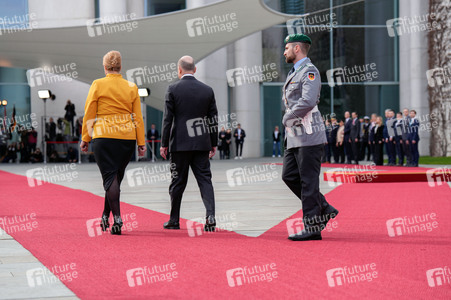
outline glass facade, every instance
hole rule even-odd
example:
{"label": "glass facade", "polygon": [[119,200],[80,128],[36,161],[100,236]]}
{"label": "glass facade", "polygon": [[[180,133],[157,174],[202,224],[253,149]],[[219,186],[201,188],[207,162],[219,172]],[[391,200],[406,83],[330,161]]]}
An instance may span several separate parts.
{"label": "glass facade", "polygon": [[144,3],[146,3],[145,11],[147,16],[157,15],[160,14],[167,13],[184,9],[186,8],[186,1],[184,0],[148,0]]}
{"label": "glass facade", "polygon": [[[388,19],[396,18],[398,14],[398,0],[372,0],[356,3],[352,0],[306,0],[302,1],[280,0],[266,0],[266,4],[275,10],[290,14],[310,14],[304,18],[294,19],[263,31],[263,64],[277,62],[279,71],[279,82],[263,83],[262,103],[263,101],[262,124],[266,123],[267,111],[280,111],[278,115],[282,115],[284,110],[281,100],[281,88],[292,65],[286,63],[283,55],[284,47],[283,38],[290,33],[306,33],[312,40],[312,47],[308,56],[320,71],[322,86],[319,108],[322,114],[326,116],[334,113],[340,119],[346,111],[357,111],[361,117],[373,113],[382,114],[387,107],[399,110],[399,96],[397,39],[389,36],[386,25]],[[264,156],[272,155],[272,125],[269,130],[264,124]],[[278,97],[269,99],[267,93]]]}
{"label": "glass facade", "polygon": [[[2,105],[0,112],[0,118],[8,117],[7,118],[11,119],[13,110],[15,106],[17,116],[19,117],[30,113],[30,89],[27,82],[26,73],[25,69],[18,68],[0,67],[0,100],[4,99],[8,101],[6,108],[6,117],[4,107]],[[0,0],[1,14],[2,21],[0,25],[0,31],[6,27],[23,27],[27,26],[26,17],[28,13],[28,0],[22,0],[12,1],[4,0]],[[7,65],[6,61],[3,65]]]}

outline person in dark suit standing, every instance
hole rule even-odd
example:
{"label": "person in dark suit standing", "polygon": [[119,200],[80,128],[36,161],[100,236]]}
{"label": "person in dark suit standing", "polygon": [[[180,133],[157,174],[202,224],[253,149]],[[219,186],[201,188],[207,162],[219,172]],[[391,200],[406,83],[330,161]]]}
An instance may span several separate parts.
{"label": "person in dark suit standing", "polygon": [[67,100],[67,102],[65,108],[66,113],[65,114],[64,118],[68,121],[69,121],[71,128],[71,134],[73,137],[74,133],[74,122],[73,120],[76,115],[75,109],[75,105],[70,101],[72,100]]}
{"label": "person in dark suit standing", "polygon": [[333,155],[334,159],[334,163],[339,163],[339,153],[337,145],[337,133],[339,128],[339,124],[337,122],[336,118],[331,118],[331,125],[332,129],[330,133],[330,137],[329,140],[330,140],[329,144],[330,150]]}
{"label": "person in dark suit standing", "polygon": [[245,131],[241,128],[241,124],[238,124],[237,127],[234,132],[235,141],[236,149],[236,154],[235,159],[242,159],[242,152],[244,141],[244,137],[245,139],[246,135]]}
{"label": "person in dark suit standing", "polygon": [[388,166],[395,166],[396,162],[396,153],[394,141],[394,136],[395,130],[394,125],[396,121],[394,117],[395,117],[395,112],[391,109],[387,109],[385,112],[386,119],[385,123],[384,132],[384,136],[386,148],[386,150],[388,157]]}
{"label": "person in dark suit standing", "polygon": [[368,136],[369,149],[371,153],[372,159],[374,161],[375,146],[374,141],[374,137],[375,131],[374,129],[376,125],[377,116],[374,112],[371,116],[371,118],[369,128],[369,138]]}
{"label": "person in dark suit standing", "polygon": [[358,114],[356,112],[352,112],[352,118],[351,129],[349,139],[350,144],[351,142],[353,157],[356,165],[358,163],[360,152],[359,143],[360,145],[360,136],[361,124],[358,118]]}
{"label": "person in dark suit standing", "polygon": [[396,154],[398,158],[398,166],[403,166],[404,164],[404,153],[403,146],[404,142],[403,137],[403,131],[404,123],[403,119],[402,114],[401,112],[398,112],[396,116],[395,129],[395,142]]}
{"label": "person in dark suit standing", "polygon": [[408,166],[414,167],[418,167],[419,159],[419,154],[418,147],[419,139],[420,141],[418,130],[419,132],[419,124],[420,124],[416,117],[416,111],[411,109],[410,114],[410,132],[409,136],[411,159],[411,164]]}
{"label": "person in dark suit standing", "polygon": [[344,151],[347,159],[346,163],[348,164],[352,164],[353,157],[352,146],[351,142],[350,141],[350,136],[352,124],[352,121],[350,113],[347,110],[344,115],[345,119],[344,136]]}
{"label": "person in dark suit standing", "polygon": [[210,159],[215,155],[218,138],[218,113],[213,89],[207,85],[197,80],[194,76],[196,70],[194,59],[189,56],[183,56],[178,62],[178,73],[179,81],[169,86],[166,95],[162,131],[162,145],[160,149],[161,156],[166,159],[169,151],[172,168],[172,179],[169,189],[171,200],[170,220],[164,224],[164,229],[180,229],[179,219],[181,202],[188,178],[189,169],[190,167],[197,181],[202,199],[206,209],[206,218],[205,231],[214,231],[216,226],[215,213],[215,202],[213,186],[211,180]]}
{"label": "person in dark suit standing", "polygon": [[339,213],[334,207],[327,202],[319,187],[319,177],[321,173],[321,158],[324,153],[324,145],[327,141],[322,117],[317,105],[319,101],[321,88],[321,80],[319,71],[307,56],[312,43],[310,38],[303,34],[291,34],[286,37],[284,54],[286,62],[295,64],[285,80],[282,92],[285,111],[282,122],[285,127],[285,149],[283,163],[282,179],[288,187],[302,202],[303,219],[304,229],[296,234],[288,236],[290,240],[297,241],[322,240],[321,231],[325,229],[328,221]]}
{"label": "person in dark suit standing", "polygon": [[327,140],[324,146],[324,151],[325,155],[323,155],[322,159],[322,163],[331,163],[331,159],[332,153],[330,148],[331,138],[332,127],[330,122],[327,118],[325,121],[325,126],[326,140]]}
{"label": "person in dark suit standing", "polygon": [[365,160],[365,154],[367,157],[368,162],[370,159],[371,151],[369,143],[369,137],[370,119],[367,115],[363,118],[363,122],[361,125],[361,133],[362,131],[361,137],[360,152],[360,156],[359,160]]}
{"label": "person in dark suit standing", "polygon": [[403,148],[404,154],[406,158],[406,166],[412,165],[411,164],[411,160],[412,160],[410,148],[409,133],[410,135],[410,120],[409,109],[405,108],[403,111],[403,123],[402,132]]}
{"label": "person in dark suit standing", "polygon": [[217,147],[220,152],[220,160],[226,159],[225,158],[225,154],[226,136],[226,131],[224,125],[223,127],[222,125],[221,130],[219,133],[219,139]]}
{"label": "person in dark suit standing", "polygon": [[155,124],[151,124],[151,129],[148,130],[147,135],[148,140],[152,141],[151,142],[151,146],[152,150],[151,157],[152,161],[155,161],[157,154],[156,150],[157,148],[157,142],[156,142],[159,138],[160,136]]}
{"label": "person in dark suit standing", "polygon": [[374,140],[373,142],[374,146],[374,150],[375,150],[373,158],[376,165],[383,165],[383,155],[384,135],[384,127],[383,121],[381,116],[377,116],[376,120],[376,124],[373,128],[374,134]]}

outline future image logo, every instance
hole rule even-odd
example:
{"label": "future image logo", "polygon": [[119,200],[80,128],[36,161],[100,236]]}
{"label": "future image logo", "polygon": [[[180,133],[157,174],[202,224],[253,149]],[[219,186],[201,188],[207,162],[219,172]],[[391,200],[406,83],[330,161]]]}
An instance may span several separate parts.
{"label": "future image logo", "polygon": [[346,66],[327,70],[326,74],[328,81],[329,87],[334,87],[335,85],[340,86],[347,83],[366,82],[370,82],[378,78],[378,75],[376,63],[369,63],[371,64],[359,65],[355,65],[351,67]]}
{"label": "future image logo", "polygon": [[408,216],[390,219],[386,221],[386,225],[389,237],[394,237],[413,234],[421,232],[430,232],[438,227],[437,215],[434,213],[430,213],[418,216],[416,215],[409,217]]}
{"label": "future image logo", "polygon": [[440,268],[430,269],[426,271],[427,282],[428,282],[429,287],[438,287],[443,285],[447,285],[451,284],[451,270],[446,266],[442,268]]}
{"label": "future image logo", "polygon": [[102,36],[102,35],[113,34],[120,32],[130,32],[133,30],[138,28],[138,23],[136,20],[136,16],[135,12],[130,14],[109,16],[93,19],[88,20],[86,23],[88,35],[91,37]]}
{"label": "future image logo", "polygon": [[430,87],[439,87],[445,84],[450,84],[451,82],[451,69],[449,68],[433,68],[435,69],[430,69],[426,71],[427,80]]}
{"label": "future image logo", "polygon": [[326,272],[326,276],[329,287],[337,287],[342,286],[364,282],[370,282],[379,277],[376,268],[376,263],[369,263],[362,265],[357,265],[341,267],[327,270]]}
{"label": "future image logo", "polygon": [[229,87],[233,87],[240,86],[246,84],[258,83],[263,82],[270,82],[277,79],[279,75],[277,71],[277,67],[276,63],[271,63],[263,65],[257,65],[249,67],[247,66],[226,70],[226,75]]}
{"label": "future image logo", "polygon": [[151,284],[163,282],[172,282],[173,280],[178,278],[178,273],[176,263],[169,263],[162,265],[155,265],[150,267],[148,266],[140,267],[126,270],[126,276],[129,287],[139,287],[146,284]]}
{"label": "future image logo", "polygon": [[252,267],[247,266],[231,269],[226,271],[227,282],[230,287],[237,287],[250,284],[261,282],[270,282],[278,278],[278,274],[277,267],[275,263],[269,263],[261,265],[250,266]]}
{"label": "future image logo", "polygon": [[227,180],[230,187],[234,187],[241,186],[245,184],[249,184],[261,182],[271,182],[279,177],[279,172],[275,169],[277,169],[275,163],[261,165],[257,165],[250,167],[246,166],[227,170],[226,173]]}
{"label": "future image logo", "polygon": [[186,21],[186,25],[188,36],[193,38],[205,35],[214,34],[225,32],[230,32],[238,28],[238,24],[237,17],[236,13],[227,13],[220,15],[215,15],[211,17],[207,16],[190,19]]}

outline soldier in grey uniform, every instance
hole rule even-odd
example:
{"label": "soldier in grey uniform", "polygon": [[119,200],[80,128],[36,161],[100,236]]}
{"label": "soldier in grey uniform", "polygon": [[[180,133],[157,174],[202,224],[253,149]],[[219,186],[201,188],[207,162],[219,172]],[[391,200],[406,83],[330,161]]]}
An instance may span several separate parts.
{"label": "soldier in grey uniform", "polygon": [[304,229],[297,234],[289,236],[290,241],[322,240],[321,232],[326,226],[328,221],[337,215],[338,211],[328,203],[319,190],[319,178],[321,170],[321,160],[324,150],[324,145],[326,141],[325,126],[317,106],[319,102],[321,83],[320,73],[307,57],[311,44],[311,39],[303,34],[293,34],[287,36],[285,40],[285,50],[284,54],[287,63],[295,63],[288,76],[283,88],[283,101],[286,108],[282,123],[286,127],[285,144],[286,150],[284,155],[282,180],[302,202]]}

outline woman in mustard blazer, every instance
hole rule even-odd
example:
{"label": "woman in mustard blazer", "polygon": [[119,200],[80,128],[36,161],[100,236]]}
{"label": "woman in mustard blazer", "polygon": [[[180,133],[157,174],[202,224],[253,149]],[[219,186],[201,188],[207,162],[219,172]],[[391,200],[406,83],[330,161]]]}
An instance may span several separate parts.
{"label": "woman in mustard blazer", "polygon": [[146,151],[143,120],[141,112],[141,104],[137,86],[121,77],[121,54],[117,51],[110,51],[103,58],[103,64],[106,77],[93,81],[88,94],[85,106],[85,114],[83,119],[81,149],[84,153],[88,151],[88,143],[92,140],[94,155],[102,176],[105,193],[104,211],[101,220],[101,227],[104,232],[109,226],[109,216],[112,211],[114,223],[111,229],[111,234],[121,234],[122,221],[120,211],[120,185],[124,176],[125,169],[133,154],[136,143],[138,147],[139,155],[143,156]]}

